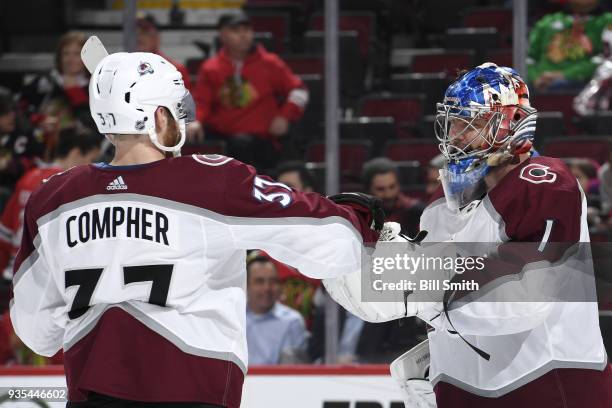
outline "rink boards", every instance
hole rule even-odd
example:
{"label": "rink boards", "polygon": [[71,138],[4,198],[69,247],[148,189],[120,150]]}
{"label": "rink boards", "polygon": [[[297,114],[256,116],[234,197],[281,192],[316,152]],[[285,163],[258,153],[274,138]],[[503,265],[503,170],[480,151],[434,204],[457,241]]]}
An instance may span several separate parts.
{"label": "rink boards", "polygon": [[[241,406],[245,408],[273,408],[277,407],[308,408],[403,408],[399,388],[389,374],[389,368],[385,365],[366,365],[362,366],[323,367],[319,366],[285,366],[251,367],[245,381]],[[15,367],[0,368],[0,389],[2,394],[7,395],[8,388],[31,387],[42,390],[51,387],[65,387],[65,380],[62,367]],[[0,408],[14,407],[19,408],[40,407],[32,403],[16,403],[7,401],[0,403]],[[65,407],[65,402],[48,402],[48,407]]]}

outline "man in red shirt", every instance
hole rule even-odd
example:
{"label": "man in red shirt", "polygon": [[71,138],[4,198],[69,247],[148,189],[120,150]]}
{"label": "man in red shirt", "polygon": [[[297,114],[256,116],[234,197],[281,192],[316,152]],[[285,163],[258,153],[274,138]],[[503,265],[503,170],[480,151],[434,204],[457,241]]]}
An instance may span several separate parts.
{"label": "man in red shirt", "polygon": [[21,233],[23,229],[23,214],[26,203],[32,192],[36,190],[43,180],[49,178],[55,174],[78,165],[91,163],[100,153],[100,137],[88,132],[78,131],[74,128],[64,128],[60,133],[55,152],[55,161],[47,165],[34,168],[25,173],[18,181],[14,192],[8,202],[0,218],[0,269],[7,280],[12,278],[13,260],[21,242]]}
{"label": "man in red shirt", "polygon": [[275,54],[267,52],[262,46],[253,44],[254,34],[248,16],[242,13],[222,16],[219,21],[219,36],[222,47],[218,54],[204,62],[200,69],[194,93],[197,109],[197,119],[205,125],[207,139],[219,139],[228,141],[229,155],[263,170],[273,168],[279,156],[280,144],[279,139],[286,135],[289,129],[289,122],[299,120],[308,101],[308,93],[301,79],[292,73],[288,66]]}

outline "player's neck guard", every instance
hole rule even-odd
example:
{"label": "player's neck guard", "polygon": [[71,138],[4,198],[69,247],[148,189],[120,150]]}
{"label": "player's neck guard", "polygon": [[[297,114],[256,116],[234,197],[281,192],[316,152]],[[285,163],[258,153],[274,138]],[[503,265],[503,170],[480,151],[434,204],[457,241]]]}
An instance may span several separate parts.
{"label": "player's neck guard", "polygon": [[440,169],[440,179],[442,184],[448,207],[452,210],[458,210],[473,201],[482,197],[486,192],[486,186],[484,178],[489,172],[490,168],[486,161],[475,158],[469,158],[461,160],[451,161],[444,168]]}

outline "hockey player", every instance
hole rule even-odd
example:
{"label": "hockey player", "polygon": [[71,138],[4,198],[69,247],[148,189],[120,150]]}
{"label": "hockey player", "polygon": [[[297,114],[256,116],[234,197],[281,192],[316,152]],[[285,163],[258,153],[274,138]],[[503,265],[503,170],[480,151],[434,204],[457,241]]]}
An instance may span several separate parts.
{"label": "hockey player", "polygon": [[[444,308],[444,302],[426,303],[408,301],[387,306],[386,314],[371,310],[366,304],[355,300],[357,292],[356,275],[323,281],[334,298],[354,313],[369,321],[383,321],[410,315],[420,317],[434,328],[429,334],[429,351],[424,343],[392,363],[392,372],[406,392],[406,406],[450,408],[512,408],[517,407],[602,408],[612,406],[612,375],[599,329],[597,304],[594,297],[590,301],[570,302],[544,302],[537,298],[530,302],[468,302],[450,310]],[[447,162],[440,175],[444,191],[424,211],[419,226],[429,232],[424,242],[443,242],[534,243],[541,249],[556,243],[572,244],[589,242],[586,215],[586,199],[575,178],[561,160],[531,154],[537,113],[530,105],[527,85],[513,69],[486,63],[460,76],[446,91],[443,103],[437,105],[436,134]],[[429,377],[436,395],[428,394],[423,381],[413,377],[423,375],[424,363],[430,359]],[[535,256],[544,272],[552,260]]]}
{"label": "hockey player", "polygon": [[185,139],[187,94],[179,71],[161,56],[148,53],[115,53],[102,58],[92,71],[90,86],[90,109],[99,131],[115,145],[116,153],[111,163],[75,167],[51,178],[32,195],[25,209],[23,239],[16,261],[10,314],[16,333],[35,352],[49,357],[63,347],[69,407],[239,407],[248,360],[245,329],[246,292],[245,249],[259,248],[313,278],[334,277],[360,268],[362,244],[376,241],[378,235],[370,226],[380,229],[384,218],[378,201],[359,195],[333,197],[343,206],[314,193],[300,193],[255,173],[253,168],[228,157],[200,155],[181,157],[165,157],[169,152],[177,156]]}

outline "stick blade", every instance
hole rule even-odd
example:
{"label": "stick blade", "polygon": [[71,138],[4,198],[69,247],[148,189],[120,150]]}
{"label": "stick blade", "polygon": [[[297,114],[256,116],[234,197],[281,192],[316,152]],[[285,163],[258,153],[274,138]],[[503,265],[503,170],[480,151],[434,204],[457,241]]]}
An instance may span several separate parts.
{"label": "stick blade", "polygon": [[101,41],[97,36],[91,36],[86,42],[83,46],[81,52],[81,58],[85,66],[91,75],[95,69],[97,65],[102,59],[108,55],[108,53]]}

